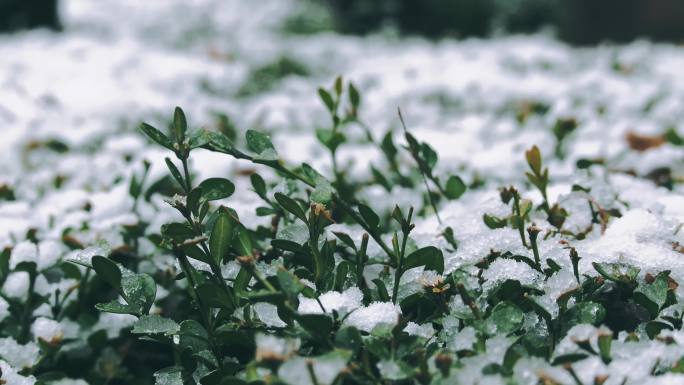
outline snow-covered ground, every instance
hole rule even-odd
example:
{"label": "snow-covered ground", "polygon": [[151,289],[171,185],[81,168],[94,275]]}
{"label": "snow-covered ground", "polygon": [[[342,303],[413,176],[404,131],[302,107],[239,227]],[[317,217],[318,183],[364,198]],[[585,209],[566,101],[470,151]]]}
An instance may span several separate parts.
{"label": "snow-covered ground", "polygon": [[[684,231],[684,196],[681,182],[671,190],[653,184],[646,176],[667,167],[676,181],[684,177],[684,148],[667,143],[642,151],[631,150],[628,133],[655,137],[672,128],[681,133],[684,116],[684,48],[643,42],[576,50],[545,36],[433,42],[379,35],[363,38],[334,35],[294,36],[280,32],[281,21],[298,7],[290,1],[195,0],[189,1],[64,0],[63,8],[66,30],[59,34],[39,30],[0,37],[0,186],[13,190],[16,200],[0,202],[0,248],[15,247],[9,264],[35,260],[45,268],[72,254],[60,241],[65,231],[87,246],[104,240],[113,248],[123,243],[120,227],[146,220],[154,230],[177,215],[159,196],[136,206],[128,193],[130,177],[142,173],[144,159],[151,162],[149,184],[166,175],[165,151],[149,144],[136,128],[144,120],[162,127],[176,104],[184,108],[192,126],[215,127],[217,113],[226,113],[240,130],[254,128],[270,132],[283,159],[294,164],[305,161],[328,173],[330,164],[312,132],[330,119],[316,93],[317,86],[331,84],[337,73],[354,82],[362,92],[361,116],[377,139],[392,128],[402,144],[396,110],[400,106],[412,133],[438,151],[440,172],[458,173],[467,183],[482,179],[485,185],[440,208],[443,224],[433,217],[418,220],[417,243],[445,245],[439,228],[451,226],[460,248],[445,258],[447,272],[480,258],[493,249],[531,256],[514,229],[489,230],[482,221],[483,214],[506,215],[509,209],[499,200],[498,186],[516,185],[524,196],[541,204],[541,194],[525,188],[525,150],[537,144],[548,163],[552,183],[549,200],[560,203],[570,214],[564,226],[579,233],[591,226],[590,200],[607,209],[618,209],[623,217],[611,219],[604,233],[595,225],[584,240],[571,242],[581,257],[580,272],[596,275],[590,263],[623,261],[641,267],[641,275],[670,269],[675,280],[684,283]],[[588,359],[581,363],[586,385],[598,374],[632,370],[628,384],[678,384],[684,380],[674,374],[647,380],[654,362],[678,360],[684,349],[651,341],[633,345],[618,343],[618,358],[610,365]],[[200,150],[192,159],[192,167],[202,176],[227,176],[238,186],[231,202],[245,220],[269,220],[247,216],[258,203],[241,171],[250,165]],[[488,283],[511,277],[533,286],[546,285],[548,310],[557,313],[556,297],[576,284],[571,273],[548,281],[523,263],[500,259],[486,272]],[[286,56],[304,64],[310,76],[290,76],[274,84],[270,90],[245,96],[239,94],[252,69]],[[19,346],[11,339],[0,339],[0,367],[9,384],[33,383],[14,374],[17,368],[31,366],[37,355],[37,345]],[[383,162],[380,150],[366,145],[344,144],[340,150],[341,165],[359,177],[370,176],[369,163]],[[420,203],[420,193],[396,187],[390,199],[372,187],[362,193],[378,211],[390,210],[395,202]],[[36,336],[78,336],[77,325],[67,320],[60,326],[40,317],[34,325]],[[552,157],[557,142],[551,129],[557,120],[572,118],[579,124],[563,144],[564,160]],[[569,268],[566,246],[552,238],[540,242],[540,253]],[[548,364],[529,359],[515,367],[520,383],[537,383],[533,375]],[[21,297],[26,291],[27,278],[13,272],[2,289],[6,296]],[[117,331],[131,322],[124,317],[102,316],[96,328]],[[353,294],[331,295],[331,302],[351,310],[361,305]],[[366,326],[377,311],[357,312],[348,322]],[[578,171],[575,165],[579,159],[602,159],[603,166]],[[36,290],[46,293],[73,283],[39,281]],[[404,293],[411,293],[421,271],[404,275]],[[38,249],[24,239],[30,229],[38,230]],[[551,227],[542,216],[532,219],[544,230]],[[590,192],[572,191],[573,184],[590,188]],[[557,381],[572,381],[558,368]],[[0,319],[8,312],[0,298]],[[673,332],[676,342],[684,340],[684,334]],[[529,113],[536,108],[548,109],[545,114]],[[450,343],[467,337],[467,329]],[[151,253],[153,246],[145,243],[143,250]]]}

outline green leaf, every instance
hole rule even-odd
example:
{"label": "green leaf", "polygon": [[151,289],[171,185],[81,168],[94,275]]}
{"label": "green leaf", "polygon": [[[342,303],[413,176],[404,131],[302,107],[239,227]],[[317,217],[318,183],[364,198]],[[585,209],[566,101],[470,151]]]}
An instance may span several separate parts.
{"label": "green leaf", "polygon": [[301,167],[301,171],[308,180],[315,185],[324,181],[329,183],[325,177],[307,163],[302,163]]}
{"label": "green leaf", "polygon": [[279,158],[277,153],[268,135],[258,131],[252,130],[248,130],[246,134],[247,147],[256,154],[255,159],[265,161],[277,161]]}
{"label": "green leaf", "polygon": [[355,244],[353,240],[348,234],[340,232],[334,232],[332,233],[346,245],[354,250],[355,253],[358,253],[358,251]]}
{"label": "green leaf", "polygon": [[598,343],[599,351],[601,358],[605,364],[609,364],[612,359],[611,356],[611,348],[613,336],[612,333],[600,332],[598,338]]}
{"label": "green leaf", "polygon": [[605,278],[611,281],[624,283],[633,284],[635,281],[640,269],[636,267],[622,263],[600,263],[594,262],[592,264],[596,271]]}
{"label": "green leaf", "polygon": [[369,207],[363,204],[359,204],[358,209],[361,216],[369,227],[373,229],[377,228],[380,222],[380,219],[376,213]]}
{"label": "green leaf", "polygon": [[232,243],[233,235],[234,237],[235,225],[234,220],[226,210],[221,209],[216,217],[209,240],[209,246],[212,258],[216,263],[220,265],[224,257],[227,253]]}
{"label": "green leaf", "polygon": [[285,210],[301,220],[305,223],[308,223],[305,212],[297,202],[293,199],[281,193],[275,193],[274,196],[276,200]]}
{"label": "green leaf", "polygon": [[444,272],[444,263],[442,251],[434,246],[427,246],[413,252],[406,257],[404,264],[406,270],[420,266],[425,266],[425,270],[433,270],[441,274]]}
{"label": "green leaf", "polygon": [[296,298],[305,288],[304,284],[300,281],[298,277],[283,268],[279,268],[277,272],[277,278],[281,289],[286,293],[289,298]]}
{"label": "green leaf", "polygon": [[360,104],[360,95],[357,89],[354,85],[354,84],[350,82],[348,86],[349,96],[349,100],[354,110],[358,109],[358,108]]}
{"label": "green leaf", "polygon": [[211,259],[206,255],[202,249],[196,245],[186,245],[182,247],[182,251],[184,252],[187,257],[209,264],[212,263]]}
{"label": "green leaf", "polygon": [[158,315],[142,315],[134,324],[131,333],[136,334],[159,334],[172,335],[177,334],[180,330],[180,325],[171,319],[162,317]]}
{"label": "green leaf", "polygon": [[9,261],[11,253],[11,248],[5,248],[0,254],[0,285],[2,285],[10,272],[9,265]]}
{"label": "green leaf", "polygon": [[185,186],[184,180],[180,172],[176,166],[173,163],[170,158],[166,157],[165,162],[170,172],[173,177],[183,189]]}
{"label": "green leaf", "polygon": [[523,323],[524,313],[516,305],[509,301],[503,301],[505,302],[500,302],[493,308],[491,313],[487,320],[487,332],[491,335],[501,334],[506,335],[519,330]]}
{"label": "green leaf", "polygon": [[173,223],[169,223],[162,226],[161,232],[164,237],[171,240],[175,243],[181,243],[186,240],[194,238],[194,232],[192,228],[186,223],[179,223],[175,222]]}
{"label": "green leaf", "polygon": [[363,342],[363,338],[360,333],[356,328],[352,327],[341,327],[335,336],[335,346],[339,348],[353,350],[351,351],[356,351],[362,346]]}
{"label": "green leaf", "polygon": [[506,226],[506,219],[502,219],[488,214],[484,214],[483,216],[483,220],[487,227],[491,229],[495,229],[502,228]]}
{"label": "green leaf", "polygon": [[386,157],[390,161],[394,160],[397,155],[398,151],[396,147],[393,142],[392,131],[388,131],[383,138],[380,146]]}
{"label": "green leaf", "polygon": [[299,254],[305,254],[306,252],[300,243],[285,239],[272,239],[271,242],[271,246],[275,248],[280,250],[287,251]]}
{"label": "green leaf", "polygon": [[301,326],[315,338],[322,340],[327,339],[333,327],[333,323],[332,319],[328,316],[324,314],[305,314],[297,316],[297,320]]}
{"label": "green leaf", "polygon": [[212,151],[224,153],[235,156],[238,155],[245,155],[238,151],[237,151],[232,140],[225,135],[221,133],[217,132],[207,132],[206,134],[208,137],[209,141],[204,147]]}
{"label": "green leaf", "polygon": [[541,171],[542,163],[541,156],[539,148],[535,145],[530,149],[525,152],[525,156],[528,164],[536,176],[537,175],[541,175]]}
{"label": "green leaf", "polygon": [[342,261],[338,264],[335,276],[335,290],[340,292],[344,290],[344,285],[348,274],[350,270],[350,263],[346,261]]}
{"label": "green leaf", "polygon": [[230,311],[234,310],[233,301],[223,289],[213,282],[206,282],[199,285],[196,290],[202,301],[209,307],[227,309]]}
{"label": "green leaf", "polygon": [[447,198],[453,200],[458,199],[466,190],[466,186],[460,177],[456,176],[450,176],[447,181],[445,191]]}
{"label": "green leaf", "polygon": [[230,180],[222,178],[210,178],[201,182],[199,186],[202,190],[202,196],[205,200],[210,201],[227,198],[232,195],[235,190],[235,186]]}
{"label": "green leaf", "polygon": [[650,339],[653,339],[659,335],[662,330],[673,330],[672,326],[667,323],[659,321],[650,321],[646,323],[645,328],[646,333]]}
{"label": "green leaf", "polygon": [[329,182],[325,181],[317,184],[310,197],[311,201],[322,204],[327,205],[331,201],[334,190],[332,186]]}
{"label": "green leaf", "polygon": [[166,148],[170,150],[175,151],[173,144],[169,138],[160,131],[152,126],[146,123],[142,123],[140,128],[149,138]]}
{"label": "green leaf", "polygon": [[200,204],[201,199],[204,193],[202,188],[198,186],[190,191],[186,198],[186,206],[189,210],[195,214],[197,214]]}
{"label": "green leaf", "polygon": [[110,285],[119,291],[121,287],[121,281],[122,275],[120,270],[118,266],[114,262],[107,258],[97,255],[92,258],[92,265],[97,275]]}
{"label": "green leaf", "polygon": [[266,184],[264,180],[259,174],[255,173],[250,175],[250,179],[252,186],[254,190],[257,194],[258,195],[263,198],[266,196]]}
{"label": "green leaf", "polygon": [[180,107],[176,107],[174,111],[174,119],[173,124],[174,132],[177,142],[184,142],[185,136],[187,129],[187,123],[185,115],[183,111]]}
{"label": "green leaf", "polygon": [[334,83],[334,90],[335,92],[338,96],[341,95],[341,94],[343,90],[343,80],[342,76],[337,76]]}
{"label": "green leaf", "polygon": [[602,322],[606,315],[606,311],[604,307],[598,303],[589,301],[587,302],[580,302],[570,309],[562,316],[561,325],[563,333],[567,332],[571,327],[580,324],[590,324],[597,326]]}
{"label": "green leaf", "polygon": [[332,152],[335,152],[338,147],[346,141],[345,135],[339,132],[333,130],[327,129],[316,129],[315,133],[318,140]]}
{"label": "green leaf", "polygon": [[588,354],[579,352],[577,353],[569,353],[560,355],[554,358],[551,364],[555,366],[558,365],[570,364],[586,359],[588,356]]}
{"label": "green leaf", "polygon": [[137,307],[127,304],[123,304],[115,300],[113,300],[107,303],[99,303],[95,305],[96,309],[103,312],[119,314],[125,314],[138,315],[139,313]]}
{"label": "green leaf", "polygon": [[155,381],[155,385],[182,385],[184,384],[182,376],[182,367],[175,366],[165,368],[154,373]]}
{"label": "green leaf", "polygon": [[684,138],[680,135],[679,135],[675,127],[671,127],[669,128],[668,128],[663,136],[666,141],[676,146],[680,146],[684,145]]}
{"label": "green leaf", "polygon": [[334,101],[332,97],[328,91],[320,87],[319,86],[318,91],[319,96],[325,105],[329,112],[333,113],[334,111]]}
{"label": "green leaf", "polygon": [[241,267],[233,283],[233,286],[235,293],[241,293],[245,291],[248,286],[251,279],[252,279],[252,275],[245,267]]}
{"label": "green leaf", "polygon": [[204,129],[196,129],[191,131],[190,132],[188,138],[189,149],[193,149],[201,147],[208,145],[211,141],[212,136],[210,132]]}
{"label": "green leaf", "polygon": [[376,285],[377,295],[378,293],[378,299],[382,302],[388,302],[390,299],[390,297],[385,284],[380,278],[376,278],[371,281]]}
{"label": "green leaf", "polygon": [[438,160],[438,155],[430,145],[424,142],[420,146],[420,155],[422,159],[425,163],[425,166],[430,170],[432,170],[436,164]]}
{"label": "green leaf", "polygon": [[197,321],[190,319],[181,322],[179,336],[179,346],[183,348],[190,348],[193,352],[198,353],[209,348],[208,334],[204,327]]}
{"label": "green leaf", "polygon": [[134,274],[130,273],[124,275],[121,281],[121,284],[123,295],[128,304],[134,307],[140,315],[148,313],[155,300],[157,287],[153,278],[146,274]]}
{"label": "green leaf", "polygon": [[669,270],[658,274],[652,283],[648,284],[642,284],[635,290],[633,295],[635,301],[645,307],[649,312],[652,318],[656,318],[667,300],[669,288]]}

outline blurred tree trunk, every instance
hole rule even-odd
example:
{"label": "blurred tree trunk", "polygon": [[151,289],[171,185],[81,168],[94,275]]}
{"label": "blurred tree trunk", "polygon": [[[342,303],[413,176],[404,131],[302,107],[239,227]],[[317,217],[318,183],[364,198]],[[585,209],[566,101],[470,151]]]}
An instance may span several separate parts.
{"label": "blurred tree trunk", "polygon": [[45,27],[55,30],[61,30],[61,25],[58,13],[58,0],[0,0],[0,32],[9,32],[26,29]]}

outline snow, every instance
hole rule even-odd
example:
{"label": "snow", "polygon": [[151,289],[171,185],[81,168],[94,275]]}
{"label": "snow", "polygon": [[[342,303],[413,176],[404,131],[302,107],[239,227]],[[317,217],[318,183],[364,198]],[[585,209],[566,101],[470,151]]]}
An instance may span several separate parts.
{"label": "snow", "polygon": [[468,326],[464,328],[456,334],[448,344],[449,348],[455,351],[466,350],[472,350],[474,345],[477,341],[476,332],[473,327]]}
{"label": "snow", "polygon": [[[337,351],[333,351],[322,356],[311,358],[297,357],[289,360],[282,365],[279,369],[278,374],[282,379],[291,384],[312,385],[316,384],[323,385],[331,385],[339,373],[345,369],[347,365],[348,355]],[[309,369],[309,365],[316,378],[316,382],[312,380]]]}
{"label": "snow", "polygon": [[32,323],[31,330],[36,340],[41,339],[49,343],[59,343],[64,336],[64,332],[62,327],[59,322],[43,317],[39,317]]}
{"label": "snow", "polygon": [[6,338],[0,338],[0,357],[12,366],[19,369],[30,368],[38,362],[39,354],[39,346],[32,342],[22,345],[10,337]]}
{"label": "snow", "polygon": [[10,364],[6,361],[0,360],[0,379],[3,380],[6,385],[35,385],[36,381],[35,377],[31,376],[26,377],[19,374],[17,370]]}
{"label": "snow", "polygon": [[673,244],[682,237],[674,234],[679,223],[644,209],[634,209],[626,212],[621,218],[614,219],[609,225],[604,235],[599,238],[578,245],[578,251],[581,256],[588,256],[587,261],[583,261],[583,271],[591,271],[587,265],[589,261],[622,262],[639,266],[647,272],[655,272],[672,269],[675,280],[684,278],[683,272],[684,264],[680,253],[673,249]]}
{"label": "snow", "polygon": [[371,332],[376,326],[383,325],[392,326],[396,324],[401,313],[400,307],[389,302],[374,302],[367,306],[359,308],[350,314],[346,319],[344,323],[349,326],[352,326],[362,331]]}
{"label": "snow", "polygon": [[537,280],[540,279],[540,274],[533,269],[527,264],[509,259],[497,259],[490,265],[489,269],[485,270],[482,277],[486,280],[484,287],[488,289],[492,288],[495,284],[509,279],[518,281],[524,285],[534,285]]}
{"label": "snow", "polygon": [[299,348],[301,343],[299,339],[285,339],[266,334],[258,333],[255,338],[255,342],[257,350],[256,355],[256,361],[278,359],[282,360],[286,359],[295,353]]}
{"label": "snow", "polygon": [[414,322],[409,322],[405,328],[404,331],[410,335],[413,335],[428,339],[432,337],[435,333],[434,327],[428,323],[420,325]]}
{"label": "snow", "polygon": [[[319,296],[318,300],[319,300],[326,312],[332,312],[333,310],[339,312],[341,316],[362,306],[361,302],[364,296],[358,287],[352,287],[341,293],[333,291],[325,293]],[[316,299],[311,299],[300,295],[299,298],[299,303],[298,312],[304,314],[322,314],[323,310]]]}
{"label": "snow", "polygon": [[278,315],[276,306],[272,304],[263,302],[258,303],[254,304],[254,310],[258,318],[265,324],[270,327],[274,327],[281,328],[288,325],[283,321],[282,321]]}
{"label": "snow", "polygon": [[6,280],[2,288],[3,293],[9,297],[14,298],[26,298],[29,286],[29,274],[23,270],[18,272],[13,272],[8,275]]}
{"label": "snow", "polygon": [[0,298],[0,322],[9,315],[9,304],[4,298]]}

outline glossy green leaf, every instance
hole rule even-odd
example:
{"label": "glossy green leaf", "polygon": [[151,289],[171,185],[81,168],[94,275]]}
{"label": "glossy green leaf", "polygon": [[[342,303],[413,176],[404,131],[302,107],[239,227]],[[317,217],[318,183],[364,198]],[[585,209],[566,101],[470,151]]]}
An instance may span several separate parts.
{"label": "glossy green leaf", "polygon": [[306,223],[308,223],[305,212],[299,204],[293,199],[281,193],[275,193],[274,196],[277,202],[288,212],[294,215],[301,220]]}
{"label": "glossy green leaf", "polygon": [[266,196],[266,184],[263,178],[258,174],[255,173],[250,175],[250,178],[251,184],[255,192],[262,198]]}
{"label": "glossy green leaf", "polygon": [[440,274],[442,274],[444,270],[444,263],[442,251],[434,246],[428,246],[417,250],[408,255],[404,263],[405,269],[408,269],[424,265],[426,270],[433,270]]}
{"label": "glossy green leaf", "polygon": [[589,302],[580,302],[566,312],[563,316],[561,325],[564,332],[568,330],[573,326],[580,324],[591,324],[596,326],[600,324],[603,320],[605,318],[606,312],[605,308],[601,305],[597,303],[588,301]]}
{"label": "glossy green leaf", "polygon": [[174,116],[173,125],[175,137],[178,142],[183,142],[185,139],[185,135],[187,131],[187,123],[185,115],[183,111],[180,107],[176,107],[174,111]]}
{"label": "glossy green leaf", "polygon": [[380,219],[376,213],[368,206],[363,204],[359,204],[358,209],[361,216],[369,227],[373,229],[377,228],[380,222]]}
{"label": "glossy green leaf", "polygon": [[136,308],[139,314],[147,314],[154,302],[156,297],[156,291],[157,287],[155,281],[148,274],[127,274],[129,275],[124,275],[121,281],[121,285],[124,296],[128,304]]}
{"label": "glossy green leaf", "polygon": [[118,290],[121,288],[121,281],[122,275],[120,270],[116,263],[109,259],[101,256],[96,255],[92,259],[92,264],[93,268],[100,278],[101,278],[111,286]]}
{"label": "glossy green leaf", "polygon": [[180,330],[179,324],[172,320],[158,315],[142,315],[134,324],[131,333],[136,334],[161,334],[170,335],[177,334]]}
{"label": "glossy green leaf", "polygon": [[165,135],[162,132],[150,125],[145,123],[142,123],[140,128],[149,138],[166,148],[170,150],[175,151],[172,141]]}
{"label": "glossy green leaf", "polygon": [[297,276],[286,270],[281,268],[277,273],[277,278],[281,289],[291,298],[295,298],[304,290],[305,286],[300,280]]}
{"label": "glossy green leaf", "polygon": [[235,228],[235,224],[229,213],[224,210],[220,210],[213,225],[212,231],[209,240],[209,246],[211,254],[213,260],[220,265],[221,262],[231,246]]}
{"label": "glossy green leaf", "polygon": [[532,170],[536,175],[541,174],[541,169],[542,165],[541,154],[539,148],[535,145],[530,149],[525,152],[525,156],[528,164]]}
{"label": "glossy green leaf", "polygon": [[323,182],[317,184],[310,197],[311,201],[322,204],[327,205],[331,201],[334,191],[334,190],[331,184],[327,182]]}
{"label": "glossy green leaf", "polygon": [[456,176],[450,176],[447,181],[445,189],[446,197],[451,200],[458,199],[466,190],[466,186],[460,177]]}
{"label": "glossy green leaf", "polygon": [[524,317],[524,313],[516,305],[509,301],[499,302],[493,309],[487,320],[487,331],[490,335],[501,334],[506,335],[521,329]]}
{"label": "glossy green leaf", "polygon": [[499,218],[492,215],[486,214],[483,215],[483,220],[486,226],[490,228],[491,229],[496,229],[505,227],[507,223],[506,219]]}
{"label": "glossy green leaf", "polygon": [[331,332],[333,327],[333,323],[332,319],[328,316],[324,314],[306,314],[297,316],[297,322],[308,332],[313,336],[318,339],[326,339]]}
{"label": "glossy green leaf", "polygon": [[182,375],[182,367],[177,366],[173,366],[158,371],[154,373],[155,385],[183,385],[184,383]]}
{"label": "glossy green leaf", "polygon": [[350,82],[348,86],[349,95],[349,99],[350,103],[354,109],[358,109],[361,99],[360,95],[357,89],[354,84]]}
{"label": "glossy green leaf", "polygon": [[210,132],[204,129],[196,129],[189,132],[188,139],[189,149],[193,149],[201,147],[208,145],[211,141],[212,136]]}
{"label": "glossy green leaf", "polygon": [[185,187],[184,179],[178,169],[171,160],[170,158],[166,157],[165,162],[171,174],[178,184],[183,188]]}
{"label": "glossy green leaf", "polygon": [[95,305],[95,308],[100,311],[108,313],[139,315],[139,309],[135,306],[130,305],[121,303],[116,300],[113,300],[107,303],[100,303]]}
{"label": "glossy green leaf", "polygon": [[634,300],[646,308],[649,312],[652,318],[656,318],[667,300],[669,288],[669,272],[662,272],[656,276],[652,283],[642,283],[634,292]]}
{"label": "glossy green leaf", "polygon": [[277,153],[268,135],[258,131],[252,130],[248,130],[246,134],[247,147],[256,154],[255,159],[265,161],[277,161],[279,158]]}
{"label": "glossy green leaf", "polygon": [[202,190],[202,196],[205,200],[210,201],[227,198],[233,194],[235,190],[235,186],[230,180],[222,178],[210,178],[201,182],[199,186]]}
{"label": "glossy green leaf", "polygon": [[639,268],[629,265],[621,263],[601,263],[595,262],[591,264],[603,277],[611,281],[633,284],[640,270]]}
{"label": "glossy green leaf", "polygon": [[323,102],[328,110],[332,113],[334,110],[334,101],[332,97],[328,91],[322,88],[318,88],[318,93],[320,98]]}

